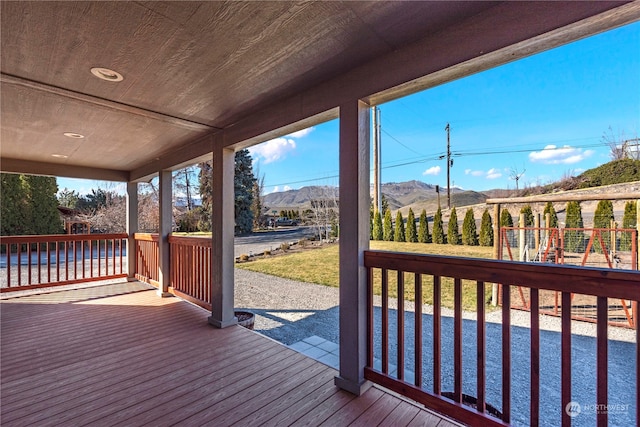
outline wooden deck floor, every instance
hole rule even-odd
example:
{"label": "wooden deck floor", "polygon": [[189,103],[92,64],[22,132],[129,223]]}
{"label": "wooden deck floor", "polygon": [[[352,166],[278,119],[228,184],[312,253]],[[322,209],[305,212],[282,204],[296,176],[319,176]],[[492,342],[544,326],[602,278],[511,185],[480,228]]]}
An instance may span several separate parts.
{"label": "wooden deck floor", "polygon": [[0,421],[3,426],[153,425],[271,426],[290,425],[365,426],[382,425],[393,426],[416,425],[446,427],[454,424],[399,398],[374,387],[358,398],[333,386],[336,371],[271,340],[239,326],[220,330],[207,325],[207,312],[175,298],[160,298],[137,282],[133,282],[3,300],[0,306],[1,399]]}

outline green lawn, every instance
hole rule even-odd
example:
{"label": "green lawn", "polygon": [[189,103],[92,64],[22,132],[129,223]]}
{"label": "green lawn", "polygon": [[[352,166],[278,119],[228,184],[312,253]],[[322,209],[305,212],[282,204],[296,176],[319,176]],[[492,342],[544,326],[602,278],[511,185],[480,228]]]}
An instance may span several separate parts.
{"label": "green lawn", "polygon": [[[249,262],[236,264],[236,267],[299,281],[337,287],[339,282],[338,245],[331,246],[283,255],[262,258]],[[407,252],[491,259],[493,252],[493,247],[479,247],[391,242],[371,241],[371,249],[401,252]],[[463,281],[463,309],[476,311],[476,285],[472,282]],[[442,282],[442,292],[441,296],[443,305],[447,307],[453,307],[453,281],[445,278]],[[405,274],[405,300],[414,301],[414,279],[413,274]],[[433,302],[432,282],[430,278],[425,276],[423,302],[429,304]],[[389,290],[392,297],[397,297],[396,280],[396,274],[392,273],[389,277]],[[380,272],[374,274],[374,293],[380,295]],[[490,297],[491,287],[489,283],[485,288],[485,303]]]}

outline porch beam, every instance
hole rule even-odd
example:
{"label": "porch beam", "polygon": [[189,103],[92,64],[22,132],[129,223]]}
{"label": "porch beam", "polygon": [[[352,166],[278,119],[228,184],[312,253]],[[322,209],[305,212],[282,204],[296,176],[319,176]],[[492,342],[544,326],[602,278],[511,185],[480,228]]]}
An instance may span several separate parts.
{"label": "porch beam", "polygon": [[0,170],[5,173],[13,173],[34,175],[62,177],[124,182],[130,181],[130,175],[128,171],[70,165],[65,163],[59,163],[41,162],[10,158],[0,157]]}
{"label": "porch beam", "polygon": [[169,237],[172,231],[172,170],[163,170],[159,172],[159,254],[159,270],[158,274],[159,284],[158,295],[163,297],[172,295],[168,291],[170,280],[170,256]]}
{"label": "porch beam", "polygon": [[218,141],[213,147],[213,165],[212,198],[215,202],[212,207],[212,241],[211,264],[211,294],[212,313],[208,320],[210,324],[218,328],[223,328],[237,324],[237,319],[234,314],[234,230],[235,226],[234,213],[234,169],[235,153],[233,149],[224,148],[221,143],[223,141]]}
{"label": "porch beam", "polygon": [[126,231],[128,235],[127,246],[127,271],[128,279],[131,280],[135,279],[137,256],[135,246],[135,240],[134,235],[139,231],[138,208],[138,185],[134,182],[128,182],[126,190]]}
{"label": "porch beam", "polygon": [[335,378],[335,385],[357,395],[362,394],[371,384],[363,378],[367,357],[367,273],[364,263],[364,251],[369,248],[369,216],[370,194],[369,190],[370,174],[369,170],[370,146],[369,130],[370,105],[357,99],[340,105],[340,115],[339,194],[340,212],[339,285],[340,369],[339,376]]}

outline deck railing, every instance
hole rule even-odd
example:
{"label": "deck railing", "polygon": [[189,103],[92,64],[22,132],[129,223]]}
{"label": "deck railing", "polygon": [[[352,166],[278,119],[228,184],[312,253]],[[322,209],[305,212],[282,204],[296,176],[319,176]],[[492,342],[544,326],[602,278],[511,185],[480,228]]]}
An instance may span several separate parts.
{"label": "deck railing", "polygon": [[113,234],[53,235],[21,236],[4,236],[0,238],[0,292],[39,288],[126,277],[126,249],[127,235],[123,233]]}
{"label": "deck railing", "polygon": [[[368,321],[368,357],[365,377],[455,419],[474,425],[506,425],[512,423],[512,392],[516,376],[527,376],[526,385],[518,383],[517,396],[526,396],[530,402],[517,402],[519,408],[530,414],[523,424],[544,425],[541,411],[559,416],[553,424],[571,425],[572,415],[572,370],[577,369],[575,357],[572,365],[571,293],[594,295],[597,299],[597,332],[595,340],[595,394],[592,398],[592,408],[606,408],[596,411],[597,426],[608,424],[609,374],[607,305],[608,298],[637,301],[640,297],[640,273],[636,272],[513,262],[372,251],[365,251],[365,263],[368,273],[369,308]],[[539,290],[558,291],[561,296],[561,330],[558,341],[560,383],[547,383],[540,389],[546,366],[541,366],[541,343]],[[528,287],[530,296],[529,326],[524,339],[529,344],[523,350],[521,342],[512,342],[510,299],[513,285]],[[640,354],[639,335],[635,330],[635,343],[625,359],[624,383],[630,400],[626,408],[632,421],[623,424],[629,426],[640,419],[637,401],[640,390],[639,358]],[[501,325],[491,324],[491,346],[487,352],[488,325],[486,303],[490,299],[492,283],[501,283],[502,304],[499,317]],[[463,299],[471,293],[475,294],[476,321],[463,320]],[[453,318],[443,315],[442,291],[446,288],[453,291]],[[541,407],[541,398],[546,401],[550,386],[559,396],[556,407]],[[433,295],[433,317],[423,316],[423,298],[428,293]],[[513,346],[518,350],[515,355],[524,372],[512,373]],[[374,307],[374,287],[381,290],[381,310]],[[468,350],[470,344],[473,348],[463,368],[463,346]]]}
{"label": "deck railing", "polygon": [[159,257],[158,234],[146,233],[135,233],[134,236],[135,241],[136,261],[135,278],[140,281],[159,287]]}
{"label": "deck railing", "polygon": [[[169,235],[170,270],[168,291],[184,299],[210,310],[211,306],[211,239]],[[135,233],[136,247],[136,278],[159,288],[159,242],[158,234]]]}
{"label": "deck railing", "polygon": [[170,292],[205,308],[211,311],[211,246],[212,242],[210,238],[172,236],[169,239],[171,259],[171,270]]}

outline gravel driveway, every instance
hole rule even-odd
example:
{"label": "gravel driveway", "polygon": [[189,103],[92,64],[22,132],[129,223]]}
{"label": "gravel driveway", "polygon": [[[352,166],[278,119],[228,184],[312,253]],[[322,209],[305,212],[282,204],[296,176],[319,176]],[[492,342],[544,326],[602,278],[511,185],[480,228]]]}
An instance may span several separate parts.
{"label": "gravel driveway", "polygon": [[[338,288],[298,282],[240,269],[235,269],[235,308],[251,310],[257,314],[255,330],[282,343],[289,345],[315,335],[335,343],[339,343],[338,316]],[[609,426],[624,426],[637,425],[635,415],[638,399],[633,388],[635,377],[635,352],[635,332],[628,329],[609,327],[609,404],[617,405],[609,413]],[[572,420],[575,426],[595,426],[595,356],[596,352],[595,325],[574,321],[572,326],[573,400],[582,406],[582,412]],[[560,425],[560,319],[541,315],[541,425]],[[528,425],[529,409],[529,313],[512,310],[512,424],[517,425]],[[501,408],[501,337],[500,310],[487,315],[486,342],[487,401],[497,408]],[[465,313],[463,325],[463,392],[475,396],[475,366],[476,362],[475,313]],[[443,390],[453,389],[453,320],[451,311],[444,309],[442,323],[442,372]],[[424,380],[426,389],[432,388],[432,342],[428,332],[432,327],[432,307],[424,306],[423,326],[425,331],[423,352]],[[405,315],[407,345],[406,358],[408,367],[413,364],[415,353],[412,343],[414,314],[408,311]],[[390,331],[394,331],[397,314],[395,301],[390,301]],[[390,336],[390,363],[395,364],[396,337]],[[376,330],[380,328],[380,301],[378,297],[375,302]],[[380,357],[380,342],[376,344],[375,357]]]}

